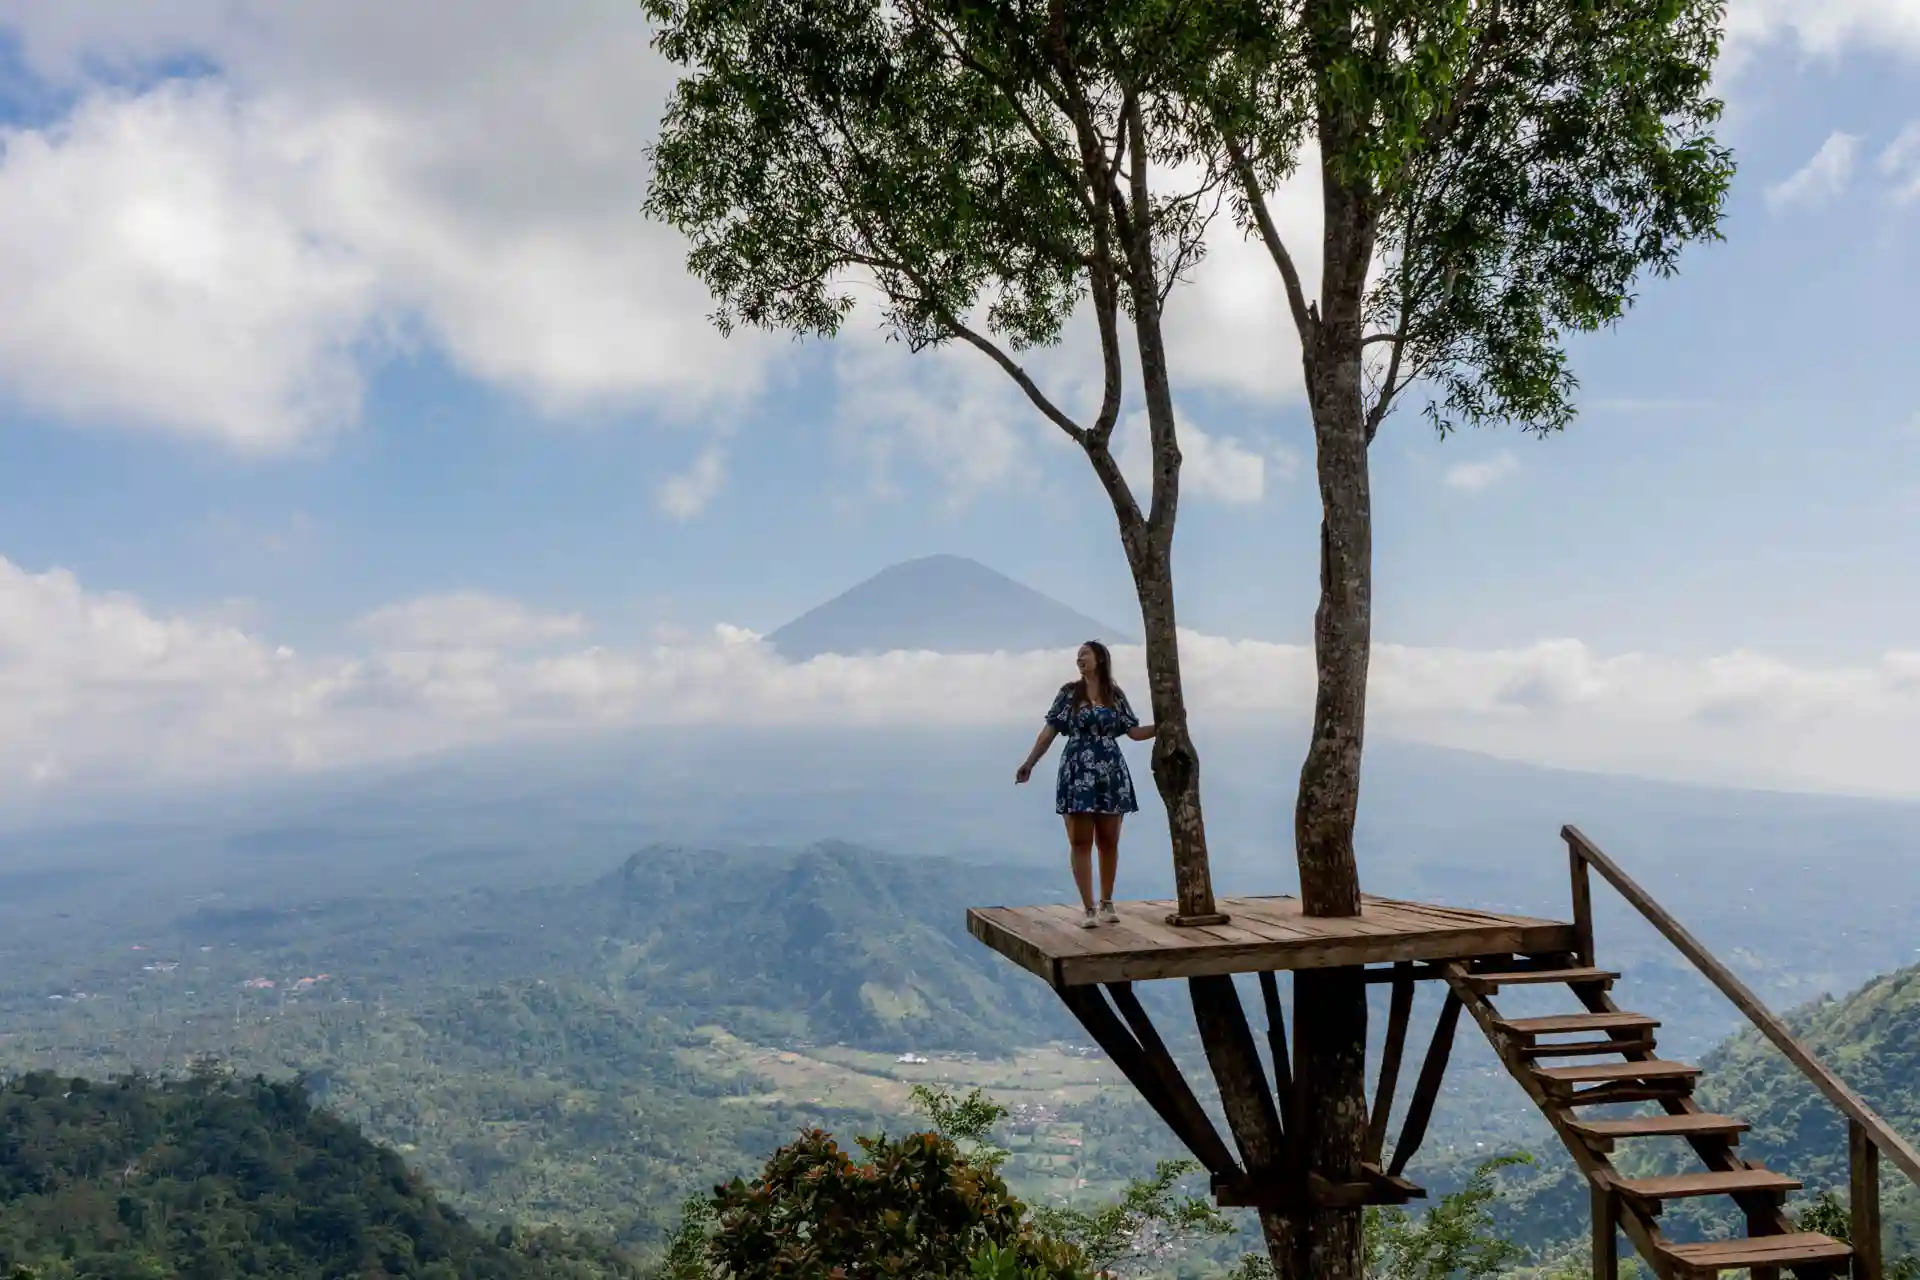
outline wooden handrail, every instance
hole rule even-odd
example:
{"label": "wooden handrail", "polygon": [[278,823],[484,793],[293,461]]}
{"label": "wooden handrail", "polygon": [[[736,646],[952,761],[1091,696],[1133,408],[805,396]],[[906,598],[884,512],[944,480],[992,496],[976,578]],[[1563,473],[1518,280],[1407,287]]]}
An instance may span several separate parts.
{"label": "wooden handrail", "polygon": [[[1890,1159],[1916,1186],[1920,1186],[1920,1154],[1814,1055],[1745,984],[1576,827],[1568,825],[1561,830],[1575,862],[1575,884],[1584,889],[1584,865],[1595,869],[1690,961],[1765,1035],[1850,1122],[1850,1146],[1857,1157],[1862,1145],[1870,1145]],[[1576,888],[1576,914],[1587,918],[1574,922],[1582,937],[1591,937],[1590,907],[1583,892]]]}

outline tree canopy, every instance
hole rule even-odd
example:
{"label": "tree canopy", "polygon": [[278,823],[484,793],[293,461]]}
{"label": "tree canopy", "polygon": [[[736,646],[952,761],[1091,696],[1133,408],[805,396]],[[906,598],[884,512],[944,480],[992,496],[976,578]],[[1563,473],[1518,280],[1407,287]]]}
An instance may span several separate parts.
{"label": "tree canopy", "polygon": [[1195,155],[1231,182],[1238,222],[1267,247],[1285,283],[1295,323],[1307,348],[1333,316],[1327,299],[1309,300],[1266,195],[1317,151],[1325,186],[1351,203],[1330,202],[1327,253],[1352,253],[1367,268],[1357,280],[1337,261],[1329,284],[1358,290],[1372,375],[1365,420],[1369,439],[1399,394],[1419,382],[1430,392],[1426,411],[1438,429],[1506,422],[1541,431],[1565,426],[1576,413],[1563,335],[1601,328],[1622,318],[1644,273],[1671,276],[1687,243],[1714,238],[1733,171],[1731,152],[1710,133],[1722,109],[1711,88],[1724,10],[1723,0],[1358,0],[1245,0],[1207,8],[1230,32],[1214,39],[1231,53],[1214,63],[1188,118]]}

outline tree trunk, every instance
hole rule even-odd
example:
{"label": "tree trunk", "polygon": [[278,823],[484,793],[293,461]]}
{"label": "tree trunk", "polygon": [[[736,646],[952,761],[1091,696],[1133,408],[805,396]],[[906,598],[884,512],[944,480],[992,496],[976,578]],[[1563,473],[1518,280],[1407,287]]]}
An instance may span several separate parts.
{"label": "tree trunk", "polygon": [[1167,814],[1179,915],[1201,918],[1216,912],[1200,795],[1198,756],[1189,734],[1179,658],[1169,558],[1146,530],[1128,540],[1128,555],[1141,607],[1152,714],[1157,731],[1152,759],[1152,773]]}
{"label": "tree trunk", "polygon": [[1124,202],[1132,213],[1121,237],[1153,462],[1149,508],[1144,527],[1123,533],[1141,607],[1157,734],[1151,767],[1168,815],[1179,917],[1199,921],[1216,915],[1199,793],[1199,761],[1189,731],[1179,666],[1171,561],[1179,498],[1180,452],[1161,322],[1159,285],[1153,253],[1155,231],[1148,179],[1148,147],[1137,98],[1124,107],[1124,126],[1132,136]]}
{"label": "tree trunk", "polygon": [[[1127,107],[1127,126],[1133,134],[1128,199],[1137,220],[1126,242],[1127,275],[1153,458],[1151,495],[1147,519],[1122,514],[1122,537],[1140,601],[1156,735],[1152,769],[1169,822],[1178,904],[1173,923],[1217,920],[1199,791],[1199,760],[1189,732],[1179,660],[1171,561],[1179,495],[1180,452],[1159,308],[1160,295],[1154,267],[1144,131],[1136,100]],[[1189,989],[1198,1029],[1244,1171],[1257,1183],[1277,1176],[1285,1149],[1279,1112],[1232,977],[1190,978]],[[1277,1268],[1292,1246],[1293,1232],[1279,1215],[1263,1211],[1260,1218]],[[1103,443],[1094,461],[1113,493],[1118,476]]]}
{"label": "tree trunk", "polygon": [[[1303,344],[1307,391],[1315,429],[1317,475],[1322,503],[1320,593],[1314,629],[1317,683],[1314,722],[1297,797],[1295,838],[1304,912],[1325,918],[1360,914],[1361,894],[1353,843],[1360,787],[1371,635],[1371,513],[1362,367],[1364,300],[1377,223],[1368,181],[1340,168],[1356,131],[1336,93],[1323,82],[1319,98],[1324,224],[1320,320]],[[1294,977],[1297,1076],[1309,1100],[1299,1136],[1310,1168],[1334,1182],[1358,1180],[1368,1121],[1365,1092],[1366,988],[1360,969],[1302,971]],[[1363,1216],[1358,1209],[1308,1211],[1293,1244],[1295,1275],[1322,1280],[1363,1280]],[[1315,15],[1323,69],[1350,52],[1351,30],[1344,4],[1330,0]]]}

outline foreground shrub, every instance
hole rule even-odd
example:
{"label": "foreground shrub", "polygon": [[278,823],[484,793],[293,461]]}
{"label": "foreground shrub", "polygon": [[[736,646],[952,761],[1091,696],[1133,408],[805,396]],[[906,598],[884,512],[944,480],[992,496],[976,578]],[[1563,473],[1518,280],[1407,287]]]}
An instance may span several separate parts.
{"label": "foreground shrub", "polygon": [[776,1151],[752,1182],[736,1179],[690,1210],[669,1256],[668,1273],[675,1280],[700,1280],[717,1275],[736,1280],[857,1280],[897,1276],[927,1280],[1086,1280],[1091,1274],[1075,1247],[1039,1233],[990,1162],[973,1162],[948,1138],[928,1131],[900,1138],[864,1137],[857,1140],[863,1159],[857,1159],[823,1131],[811,1130]]}

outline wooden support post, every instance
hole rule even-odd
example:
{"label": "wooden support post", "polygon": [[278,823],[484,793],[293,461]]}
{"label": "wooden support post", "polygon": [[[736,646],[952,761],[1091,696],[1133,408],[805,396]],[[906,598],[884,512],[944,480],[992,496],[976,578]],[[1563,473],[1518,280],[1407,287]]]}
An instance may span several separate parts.
{"label": "wooden support post", "polygon": [[1273,1086],[1282,1121],[1283,1132],[1289,1139],[1300,1132],[1300,1120],[1295,1092],[1284,1010],[1280,1002],[1276,974],[1263,970],[1258,975],[1267,1025],[1268,1046],[1273,1069]]}
{"label": "wooden support post", "polygon": [[1618,1280],[1617,1229],[1615,1195],[1603,1174],[1590,1179],[1592,1218],[1592,1280]]}
{"label": "wooden support post", "polygon": [[1190,998],[1202,1044],[1220,1091],[1221,1104],[1248,1178],[1271,1178],[1284,1161],[1284,1139],[1279,1112],[1232,976],[1201,976],[1188,979]]}
{"label": "wooden support post", "polygon": [[1588,862],[1578,844],[1568,838],[1573,922],[1576,940],[1576,963],[1582,967],[1593,967],[1595,963],[1595,951],[1590,882]]}
{"label": "wooden support post", "polygon": [[[1146,1049],[1120,1020],[1097,988],[1069,987],[1056,989],[1059,996],[1134,1087],[1210,1173],[1233,1180],[1240,1178],[1240,1168],[1157,1036],[1152,1038],[1155,1049]],[[1128,989],[1122,1007],[1131,1011],[1137,1008]]]}
{"label": "wooden support post", "polygon": [[1365,1160],[1375,1164],[1380,1164],[1393,1100],[1401,1067],[1410,1020],[1414,991],[1413,965],[1410,961],[1395,964],[1395,981],[1392,989],[1388,1028],[1367,1137]]}
{"label": "wooden support post", "polygon": [[1849,1120],[1849,1143],[1851,1242],[1854,1251],[1853,1280],[1882,1280],[1883,1269],[1879,1174],[1879,1151],[1868,1131],[1858,1121]]}
{"label": "wooden support post", "polygon": [[1389,1176],[1399,1177],[1423,1141],[1443,1079],[1453,1044],[1462,1004],[1457,993],[1450,991],[1440,1013],[1431,1041],[1388,1172]]}
{"label": "wooden support post", "polygon": [[[1735,1197],[1744,1204],[1748,1236],[1764,1236],[1777,1231],[1776,1220],[1779,1215],[1778,1200],[1767,1197]],[[1782,1280],[1781,1268],[1774,1265],[1759,1265],[1750,1267],[1747,1273],[1749,1280]]]}

